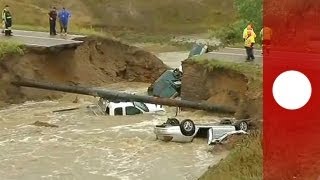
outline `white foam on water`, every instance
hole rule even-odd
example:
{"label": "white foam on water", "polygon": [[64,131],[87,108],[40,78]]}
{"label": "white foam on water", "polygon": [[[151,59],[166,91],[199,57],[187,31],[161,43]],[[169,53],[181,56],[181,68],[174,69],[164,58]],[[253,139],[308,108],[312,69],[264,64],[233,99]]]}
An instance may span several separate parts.
{"label": "white foam on water", "polygon": [[32,138],[30,137],[26,137],[23,139],[18,141],[21,142],[30,142],[28,141]]}

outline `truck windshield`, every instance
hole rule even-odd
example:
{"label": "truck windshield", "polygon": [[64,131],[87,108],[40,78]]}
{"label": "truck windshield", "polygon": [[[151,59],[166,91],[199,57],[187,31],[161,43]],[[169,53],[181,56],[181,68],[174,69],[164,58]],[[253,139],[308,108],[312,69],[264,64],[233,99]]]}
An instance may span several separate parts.
{"label": "truck windshield", "polygon": [[133,102],[134,106],[135,106],[141,109],[145,112],[149,112],[149,110],[147,106],[143,103],[139,102]]}

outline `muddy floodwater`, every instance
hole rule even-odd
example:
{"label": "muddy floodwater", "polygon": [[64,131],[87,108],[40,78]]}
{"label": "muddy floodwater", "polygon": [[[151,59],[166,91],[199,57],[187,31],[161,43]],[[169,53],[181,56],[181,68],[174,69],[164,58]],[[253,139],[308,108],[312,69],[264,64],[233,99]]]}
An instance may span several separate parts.
{"label": "muddy floodwater", "polygon": [[[211,148],[207,145],[206,139],[196,139],[191,143],[183,144],[171,142],[167,143],[156,140],[153,130],[154,126],[163,122],[170,116],[174,116],[174,112],[169,109],[167,114],[124,116],[119,117],[101,116],[95,115],[85,107],[98,101],[94,98],[80,99],[80,103],[75,104],[68,100],[33,102],[29,102],[19,105],[13,105],[4,109],[0,110],[0,180],[29,180],[46,179],[81,180],[92,179],[97,180],[104,179],[141,179],[178,180],[182,179],[193,180],[198,178],[211,165],[217,162],[227,154],[214,155],[207,151]],[[211,121],[213,117],[195,113],[182,113],[181,118],[193,116],[199,121]],[[60,126],[58,127],[41,127],[30,125],[36,121],[41,121]],[[65,108],[72,108],[79,107],[80,109],[72,111],[54,113],[53,111]]]}

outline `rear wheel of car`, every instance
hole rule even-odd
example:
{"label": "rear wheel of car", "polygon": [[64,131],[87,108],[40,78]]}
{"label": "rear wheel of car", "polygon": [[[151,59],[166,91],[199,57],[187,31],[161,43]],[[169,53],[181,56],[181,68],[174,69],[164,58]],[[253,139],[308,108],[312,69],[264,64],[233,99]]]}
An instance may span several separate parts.
{"label": "rear wheel of car", "polygon": [[183,120],[180,124],[180,129],[183,135],[188,136],[192,136],[195,132],[195,125],[193,121],[189,119],[185,119],[187,120]]}
{"label": "rear wheel of car", "polygon": [[179,120],[175,118],[168,118],[166,123],[172,125],[172,126],[176,126],[180,124]]}
{"label": "rear wheel of car", "polygon": [[235,125],[236,130],[239,130],[248,131],[248,123],[245,121],[239,121],[241,122],[237,122]]}

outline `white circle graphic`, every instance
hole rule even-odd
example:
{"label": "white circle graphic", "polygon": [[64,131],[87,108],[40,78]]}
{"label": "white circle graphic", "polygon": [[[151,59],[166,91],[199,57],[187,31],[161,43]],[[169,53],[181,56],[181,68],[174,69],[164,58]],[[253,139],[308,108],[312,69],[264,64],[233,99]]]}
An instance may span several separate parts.
{"label": "white circle graphic", "polygon": [[301,108],[307,104],[311,97],[312,91],[311,83],[310,82],[308,78],[302,73],[298,71],[290,70],[292,71],[288,71],[284,72],[278,76],[274,82],[273,87],[273,96],[277,103],[282,107],[289,110],[296,110]]}

